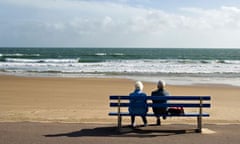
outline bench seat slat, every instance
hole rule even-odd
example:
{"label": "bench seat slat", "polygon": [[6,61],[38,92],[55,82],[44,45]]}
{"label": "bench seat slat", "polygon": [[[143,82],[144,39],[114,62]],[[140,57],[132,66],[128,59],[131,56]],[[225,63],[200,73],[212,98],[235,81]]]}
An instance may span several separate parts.
{"label": "bench seat slat", "polygon": [[[148,107],[200,107],[200,104],[198,103],[181,103],[173,104],[175,103],[160,104],[154,104],[150,103],[149,102]],[[110,105],[110,107],[118,107],[119,105],[117,102],[111,102]],[[130,104],[128,103],[122,103],[124,102],[120,103],[120,108],[121,107],[129,107]],[[209,108],[210,106],[210,104],[206,103],[205,103],[201,105],[203,106],[201,107]]]}
{"label": "bench seat slat", "polygon": [[[196,117],[201,115],[198,113],[184,113],[186,114],[176,115],[158,115],[161,116],[167,116],[172,117],[170,116],[179,117]],[[120,116],[130,116],[132,115],[128,112],[122,112],[121,111]],[[110,111],[109,116],[118,116],[118,113],[116,112],[111,112]],[[202,117],[208,117],[211,116],[207,113],[204,113],[203,112]],[[150,116],[155,117],[154,113],[147,113],[146,116]]]}

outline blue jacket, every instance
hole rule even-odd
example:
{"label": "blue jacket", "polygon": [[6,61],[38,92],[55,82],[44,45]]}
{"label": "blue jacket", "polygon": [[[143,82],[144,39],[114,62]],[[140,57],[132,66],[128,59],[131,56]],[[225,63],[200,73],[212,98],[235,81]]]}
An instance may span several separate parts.
{"label": "blue jacket", "polygon": [[140,90],[136,90],[128,96],[130,96],[130,105],[128,111],[129,109],[130,114],[135,115],[143,115],[143,116],[147,113],[148,109],[146,101],[147,95],[141,91]]}

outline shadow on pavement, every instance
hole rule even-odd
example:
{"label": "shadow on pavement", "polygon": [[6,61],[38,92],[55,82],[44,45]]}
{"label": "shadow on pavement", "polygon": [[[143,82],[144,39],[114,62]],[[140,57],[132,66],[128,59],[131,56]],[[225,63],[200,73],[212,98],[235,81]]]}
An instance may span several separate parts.
{"label": "shadow on pavement", "polygon": [[158,128],[154,127],[150,128],[140,126],[134,129],[128,126],[125,126],[119,131],[117,127],[99,127],[91,129],[83,129],[79,131],[75,131],[66,133],[53,134],[43,135],[46,137],[83,137],[87,136],[100,137],[109,137],[107,136],[116,137],[143,137],[141,138],[147,137],[166,136],[176,135],[190,133],[195,133],[196,131],[195,129],[173,130]]}

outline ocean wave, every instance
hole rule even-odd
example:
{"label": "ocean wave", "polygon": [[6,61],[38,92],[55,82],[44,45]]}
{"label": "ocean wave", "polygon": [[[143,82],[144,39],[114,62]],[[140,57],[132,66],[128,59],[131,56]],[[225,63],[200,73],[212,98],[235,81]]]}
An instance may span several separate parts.
{"label": "ocean wave", "polygon": [[125,56],[125,54],[123,53],[95,53],[95,56]]}
{"label": "ocean wave", "polygon": [[79,61],[79,59],[30,59],[14,58],[6,58],[5,61],[7,62],[22,63],[78,63]]}
{"label": "ocean wave", "polygon": [[25,55],[27,54],[16,53],[14,54],[4,54],[4,56],[9,57],[7,56],[11,57],[15,57],[13,56],[20,57]]}
{"label": "ocean wave", "polygon": [[106,53],[95,53],[96,56],[106,56],[108,54]]}
{"label": "ocean wave", "polygon": [[197,63],[202,62],[197,60],[183,59],[173,59],[175,60],[168,59],[169,62],[174,62],[182,64],[190,64]]}
{"label": "ocean wave", "polygon": [[26,54],[18,53],[14,53],[12,54],[0,54],[0,56],[5,57],[38,57],[41,55],[39,54]]}
{"label": "ocean wave", "polygon": [[216,63],[229,64],[240,64],[240,61],[238,60],[217,60]]}
{"label": "ocean wave", "polygon": [[126,54],[120,53],[114,53],[110,55],[117,56],[124,56]]}
{"label": "ocean wave", "polygon": [[79,59],[78,62],[81,63],[94,63],[105,62],[103,60],[93,59]]}
{"label": "ocean wave", "polygon": [[164,64],[168,64],[172,65],[176,64],[183,65],[187,64],[194,65],[217,65],[226,64],[224,65],[240,64],[240,61],[238,60],[197,60],[183,59],[185,60],[179,59],[110,59],[108,60],[100,58],[75,58],[57,59],[51,58],[53,59],[47,59],[21,58],[6,58],[0,55],[0,61],[4,62],[8,62],[27,63],[93,63],[106,62],[117,63],[115,64],[122,63],[126,63],[133,64],[137,63],[147,64],[151,65],[152,63],[154,65],[159,63]]}
{"label": "ocean wave", "polygon": [[169,62],[169,63],[173,62],[181,64],[240,64],[240,61],[238,60],[198,60],[184,59],[185,60],[180,59],[180,60],[178,59],[174,60],[170,59],[166,61],[165,59],[165,62]]}
{"label": "ocean wave", "polygon": [[0,69],[7,70],[27,71],[46,72],[52,71],[62,73],[68,72],[69,73],[103,73],[123,73],[121,74],[131,73],[135,74],[137,73],[148,74],[146,73],[153,74],[175,74],[175,75],[183,73],[189,74],[193,73],[198,75],[201,74],[209,74],[213,73],[226,74],[240,74],[240,67],[239,65],[240,61],[231,61],[223,63],[219,63],[214,60],[210,61],[207,63],[203,63],[199,60],[195,60],[194,62],[180,62],[177,60],[148,60],[150,59],[142,60],[144,59],[138,60],[115,60],[103,61],[96,59],[82,59],[78,58],[74,59],[30,59],[10,58],[6,58],[4,62],[0,62]]}
{"label": "ocean wave", "polygon": [[41,60],[28,59],[24,59],[10,58],[6,58],[5,60],[6,62],[10,62],[23,63],[39,63],[40,61]]}
{"label": "ocean wave", "polygon": [[208,64],[213,62],[209,60],[208,60],[200,60],[200,63],[204,64]]}

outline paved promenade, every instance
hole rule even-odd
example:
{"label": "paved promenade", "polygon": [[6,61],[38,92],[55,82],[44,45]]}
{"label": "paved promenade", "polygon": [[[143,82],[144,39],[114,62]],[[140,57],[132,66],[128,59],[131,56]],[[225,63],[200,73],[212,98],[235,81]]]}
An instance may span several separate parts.
{"label": "paved promenade", "polygon": [[196,126],[192,125],[170,125],[156,126],[140,127],[134,130],[127,128],[123,128],[122,132],[118,132],[114,125],[100,124],[80,124],[46,123],[39,123],[24,122],[20,123],[0,123],[0,144],[52,144],[56,143],[61,144],[119,144],[129,143],[134,144],[159,143],[170,144],[174,143],[183,144],[204,144],[208,143],[215,144],[224,144],[228,143],[235,144],[239,144],[240,138],[240,125],[233,124],[227,125],[204,125],[205,128],[203,134],[195,133],[193,129]]}

